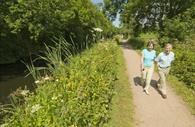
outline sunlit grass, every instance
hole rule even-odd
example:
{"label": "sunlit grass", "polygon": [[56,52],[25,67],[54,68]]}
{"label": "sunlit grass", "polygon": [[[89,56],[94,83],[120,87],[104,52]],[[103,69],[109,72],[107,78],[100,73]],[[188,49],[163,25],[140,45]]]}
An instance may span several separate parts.
{"label": "sunlit grass", "polygon": [[118,71],[118,79],[115,83],[115,92],[116,92],[113,99],[112,103],[111,114],[111,118],[108,123],[108,124],[105,125],[105,127],[133,127],[134,125],[133,117],[134,115],[134,110],[132,100],[132,93],[130,85],[128,79],[127,75],[124,61],[122,53],[122,51],[120,51],[119,53],[118,64],[119,62]]}

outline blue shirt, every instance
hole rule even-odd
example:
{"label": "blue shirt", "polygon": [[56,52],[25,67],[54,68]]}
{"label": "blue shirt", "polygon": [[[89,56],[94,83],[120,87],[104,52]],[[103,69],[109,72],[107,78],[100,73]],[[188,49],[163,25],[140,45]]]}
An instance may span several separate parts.
{"label": "blue shirt", "polygon": [[159,63],[157,64],[161,67],[165,68],[171,66],[171,63],[174,59],[174,54],[175,53],[171,52],[168,54],[167,54],[163,52],[161,52],[155,60],[155,61]]}
{"label": "blue shirt", "polygon": [[150,50],[145,49],[144,48],[142,52],[143,56],[143,61],[144,67],[151,67],[153,64],[153,62],[156,56],[156,51],[154,50],[148,51]]}

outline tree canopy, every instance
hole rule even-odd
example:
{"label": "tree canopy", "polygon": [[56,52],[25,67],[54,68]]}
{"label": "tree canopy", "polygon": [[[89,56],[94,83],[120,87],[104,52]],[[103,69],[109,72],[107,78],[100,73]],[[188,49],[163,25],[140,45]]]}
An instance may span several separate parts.
{"label": "tree canopy", "polygon": [[[28,0],[13,0],[9,1],[3,0],[0,3],[0,28],[1,26],[0,33],[1,40],[0,47],[0,57],[3,58],[6,54],[6,50],[10,51],[9,57],[21,56],[22,54],[26,54],[28,48],[35,49],[36,45],[39,45],[45,43],[51,42],[51,39],[55,36],[63,36],[66,40],[70,40],[70,36],[76,43],[83,43],[88,37],[88,41],[93,40],[94,36],[93,28],[100,28],[104,31],[101,33],[106,35],[112,33],[114,29],[111,23],[103,13],[89,0]],[[17,55],[15,56],[15,52],[18,52]]]}
{"label": "tree canopy", "polygon": [[194,3],[195,3],[193,0],[131,0],[133,1],[128,1],[128,3],[124,6],[124,10],[122,13],[122,18],[123,24],[128,26],[130,25],[133,27],[134,31],[147,30],[158,30],[163,31],[165,27],[166,27],[168,23],[164,23],[171,20],[174,20],[182,15],[183,15],[183,17],[187,16],[189,18],[187,18],[188,20],[191,16],[190,12],[188,12],[189,10],[194,12],[194,9],[191,9],[194,7]]}

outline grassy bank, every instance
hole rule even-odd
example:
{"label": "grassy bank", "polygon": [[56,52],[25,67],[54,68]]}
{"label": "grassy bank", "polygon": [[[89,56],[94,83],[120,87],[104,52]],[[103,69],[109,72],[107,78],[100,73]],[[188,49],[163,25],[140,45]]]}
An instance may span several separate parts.
{"label": "grassy bank", "polygon": [[[58,127],[80,127],[89,126],[87,127],[101,126],[109,120],[110,116],[109,111],[111,108],[111,100],[113,96],[114,92],[114,85],[116,85],[116,80],[118,68],[118,54],[120,54],[119,48],[116,44],[109,42],[105,42],[94,45],[92,48],[88,49],[81,54],[73,57],[69,57],[68,64],[64,64],[60,56],[62,52],[59,52],[57,49],[49,48],[50,49],[47,56],[47,60],[51,62],[48,67],[48,69],[51,73],[51,75],[42,78],[36,81],[37,87],[38,87],[34,93],[29,93],[29,91],[21,91],[20,96],[15,98],[15,100],[20,100],[16,102],[24,102],[17,105],[13,105],[13,110],[8,110],[9,114],[5,117],[3,126],[10,127],[16,126],[23,127],[33,126],[40,127],[44,126],[51,127],[57,126]],[[33,77],[36,77],[35,72]]]}
{"label": "grassy bank", "polygon": [[134,125],[133,121],[133,117],[134,111],[132,101],[132,95],[130,86],[126,72],[126,68],[123,57],[122,52],[123,51],[120,51],[119,58],[118,74],[118,78],[119,78],[115,84],[115,89],[116,93],[113,98],[111,109],[111,118],[108,123],[108,124],[105,125],[105,127],[131,127]]}
{"label": "grassy bank", "polygon": [[194,116],[195,114],[195,91],[190,88],[186,87],[186,86],[183,82],[179,81],[178,80],[177,78],[171,75],[168,77],[169,86],[170,85],[175,90],[177,94],[181,96],[186,103],[187,101],[187,104],[191,107],[191,111]]}

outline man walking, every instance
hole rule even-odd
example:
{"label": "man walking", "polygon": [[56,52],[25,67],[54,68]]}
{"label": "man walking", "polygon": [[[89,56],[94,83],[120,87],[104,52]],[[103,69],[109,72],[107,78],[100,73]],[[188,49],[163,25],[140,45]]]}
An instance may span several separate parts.
{"label": "man walking", "polygon": [[166,78],[170,70],[171,64],[171,63],[174,59],[174,53],[170,50],[172,50],[172,45],[169,43],[165,45],[165,51],[160,53],[156,58],[155,60],[157,63],[158,67],[159,79],[160,77],[159,81],[160,85],[158,83],[158,87],[161,92],[163,98],[165,99],[167,98],[166,87]]}

